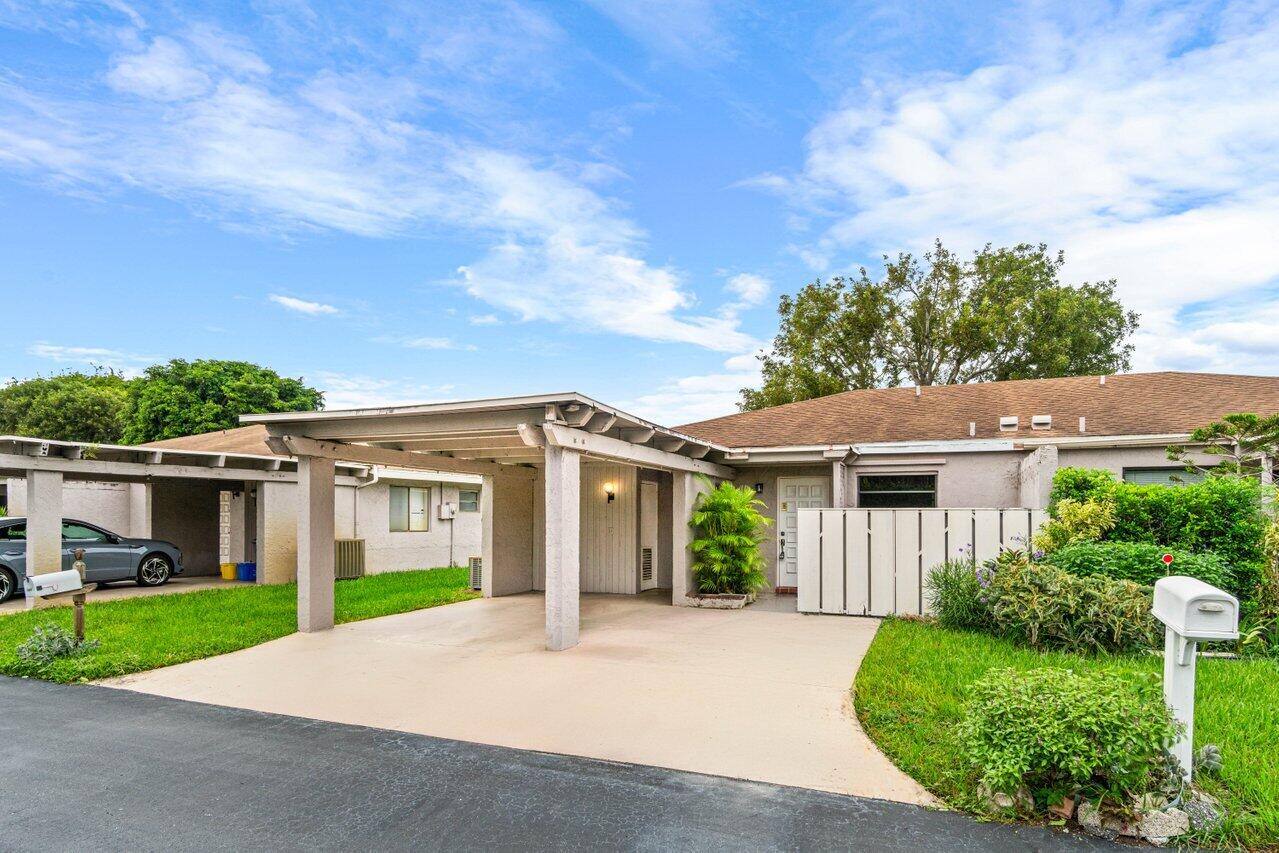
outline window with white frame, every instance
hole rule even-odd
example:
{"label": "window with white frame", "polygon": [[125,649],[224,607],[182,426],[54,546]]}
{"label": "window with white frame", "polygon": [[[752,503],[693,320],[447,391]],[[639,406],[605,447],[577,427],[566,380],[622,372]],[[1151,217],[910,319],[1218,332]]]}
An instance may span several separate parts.
{"label": "window with white frame", "polygon": [[1123,479],[1127,482],[1143,485],[1153,484],[1166,485],[1184,485],[1202,482],[1205,478],[1205,474],[1197,471],[1189,471],[1183,466],[1153,466],[1151,467],[1124,467],[1123,472]]}
{"label": "window with white frame", "polygon": [[429,530],[430,488],[390,485],[389,490],[389,528],[391,532],[424,532]]}
{"label": "window with white frame", "polygon": [[861,508],[931,508],[936,506],[937,479],[935,474],[893,474],[889,475],[862,475],[858,477],[858,490],[857,505]]}
{"label": "window with white frame", "polygon": [[459,490],[459,511],[466,512],[478,512],[480,493],[478,490]]}

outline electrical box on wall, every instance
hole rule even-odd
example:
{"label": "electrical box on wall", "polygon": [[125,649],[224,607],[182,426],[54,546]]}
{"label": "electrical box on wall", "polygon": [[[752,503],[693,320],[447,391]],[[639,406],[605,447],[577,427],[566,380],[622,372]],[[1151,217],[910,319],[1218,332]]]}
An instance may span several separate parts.
{"label": "electrical box on wall", "polygon": [[457,505],[452,502],[442,501],[439,507],[439,519],[444,520],[451,520],[456,516],[457,510]]}

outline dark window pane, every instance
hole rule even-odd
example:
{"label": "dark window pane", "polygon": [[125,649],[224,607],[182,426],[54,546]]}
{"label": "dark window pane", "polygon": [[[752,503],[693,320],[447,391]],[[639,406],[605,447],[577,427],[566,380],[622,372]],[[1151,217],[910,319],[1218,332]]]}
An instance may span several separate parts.
{"label": "dark window pane", "polygon": [[933,508],[936,504],[936,498],[935,493],[915,492],[874,492],[860,494],[858,502],[860,508]]}
{"label": "dark window pane", "polygon": [[0,539],[23,541],[26,539],[26,533],[25,524],[20,523],[9,526],[0,531]]}
{"label": "dark window pane", "polygon": [[64,523],[62,526],[62,538],[67,540],[88,541],[106,541],[105,535],[97,530],[83,525],[71,523]]}
{"label": "dark window pane", "polygon": [[1152,467],[1148,468],[1123,468],[1123,479],[1128,482],[1139,484],[1184,485],[1202,482],[1206,477],[1203,473],[1186,471],[1184,467]]}

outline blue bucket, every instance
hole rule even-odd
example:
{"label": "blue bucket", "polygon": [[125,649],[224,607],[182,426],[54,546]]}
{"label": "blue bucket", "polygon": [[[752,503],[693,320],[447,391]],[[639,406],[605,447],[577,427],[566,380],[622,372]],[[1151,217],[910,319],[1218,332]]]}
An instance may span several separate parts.
{"label": "blue bucket", "polygon": [[256,582],[256,563],[251,562],[236,563],[236,576],[238,581],[247,582]]}

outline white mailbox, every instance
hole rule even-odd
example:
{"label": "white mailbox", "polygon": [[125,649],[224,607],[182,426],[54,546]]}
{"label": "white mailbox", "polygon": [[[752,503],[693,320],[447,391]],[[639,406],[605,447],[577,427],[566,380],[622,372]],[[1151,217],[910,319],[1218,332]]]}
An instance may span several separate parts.
{"label": "white mailbox", "polygon": [[25,577],[25,590],[27,597],[47,597],[81,591],[83,587],[83,582],[79,573],[75,569],[35,575]]}
{"label": "white mailbox", "polygon": [[1160,578],[1155,585],[1152,612],[1165,626],[1164,673],[1164,698],[1176,717],[1184,726],[1184,731],[1171,750],[1181,766],[1185,780],[1190,781],[1193,768],[1193,735],[1197,644],[1201,641],[1230,641],[1238,638],[1238,602],[1235,597],[1198,579],[1182,576]]}
{"label": "white mailbox", "polygon": [[1153,612],[1158,619],[1183,638],[1190,640],[1205,641],[1233,640],[1238,638],[1238,600],[1231,595],[1196,578],[1175,576],[1159,579],[1155,586]]}

